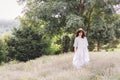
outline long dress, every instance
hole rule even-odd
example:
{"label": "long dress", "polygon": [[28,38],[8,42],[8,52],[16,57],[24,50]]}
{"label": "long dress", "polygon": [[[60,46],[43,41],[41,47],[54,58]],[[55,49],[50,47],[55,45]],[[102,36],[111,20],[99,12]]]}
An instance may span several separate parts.
{"label": "long dress", "polygon": [[73,46],[77,48],[77,49],[73,57],[73,66],[76,68],[80,68],[84,65],[88,64],[89,62],[89,57],[88,44],[87,38],[85,36],[84,38],[76,37],[74,41],[74,42]]}

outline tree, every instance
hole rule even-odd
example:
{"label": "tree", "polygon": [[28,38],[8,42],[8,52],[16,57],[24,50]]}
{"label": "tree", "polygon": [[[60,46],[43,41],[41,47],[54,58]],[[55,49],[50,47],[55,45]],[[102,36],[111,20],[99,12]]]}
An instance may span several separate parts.
{"label": "tree", "polygon": [[15,29],[13,33],[13,37],[8,41],[8,49],[9,53],[8,56],[9,58],[14,60],[15,59],[21,61],[27,61],[33,59],[34,59],[43,55],[48,54],[45,52],[47,48],[48,48],[50,43],[49,42],[51,41],[48,41],[40,29],[35,27],[21,27],[23,28]]}
{"label": "tree", "polygon": [[3,62],[7,62],[8,61],[7,54],[8,56],[7,46],[5,42],[1,39],[0,40],[0,64]]}
{"label": "tree", "polygon": [[[115,16],[112,14],[115,14],[115,10],[114,10],[113,6],[120,3],[120,0],[73,0],[75,1],[71,0],[19,0],[19,3],[26,3],[25,11],[25,15],[27,18],[28,16],[30,20],[33,19],[39,19],[44,21],[48,24],[45,27],[46,31],[50,33],[51,35],[55,34],[59,35],[63,34],[61,32],[67,33],[69,34],[73,33],[80,27],[84,28],[87,32],[88,39],[91,38],[92,38],[98,43],[98,48],[101,42],[102,42],[103,44],[106,39],[114,38],[112,36],[116,37],[115,36],[115,32],[114,29],[109,28],[112,22],[108,20],[110,19],[106,18],[111,16]],[[101,36],[101,29],[103,29],[104,35],[103,33],[104,37]],[[110,36],[109,35],[109,29],[113,30],[113,34],[112,32]],[[97,35],[94,35],[94,39],[93,37],[93,34],[96,34],[97,32]],[[100,37],[104,39],[104,40],[100,40]],[[107,15],[109,16],[106,17],[106,15]],[[104,28],[105,26],[105,30]],[[112,20],[112,17],[111,18]],[[98,49],[99,51],[99,48]]]}

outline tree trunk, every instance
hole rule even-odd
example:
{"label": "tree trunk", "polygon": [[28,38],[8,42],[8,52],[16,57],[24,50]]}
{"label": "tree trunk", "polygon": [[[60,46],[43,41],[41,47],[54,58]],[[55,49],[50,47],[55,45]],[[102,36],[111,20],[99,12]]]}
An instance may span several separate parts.
{"label": "tree trunk", "polygon": [[82,16],[84,12],[84,9],[85,5],[84,7],[85,0],[80,0],[79,9],[80,15]]}
{"label": "tree trunk", "polygon": [[88,22],[87,29],[87,33],[86,35],[87,37],[90,29],[91,20],[91,17],[93,10],[94,7],[93,6],[89,12],[88,17]]}
{"label": "tree trunk", "polygon": [[[87,25],[88,23],[87,27],[87,31],[86,29],[87,32],[86,35],[87,37],[90,30],[91,17],[93,11],[94,5],[88,12],[88,20]],[[84,11],[85,7],[84,3],[85,5],[85,0],[80,0],[79,9],[80,16],[83,16]]]}
{"label": "tree trunk", "polygon": [[97,51],[100,51],[100,41],[97,41]]}

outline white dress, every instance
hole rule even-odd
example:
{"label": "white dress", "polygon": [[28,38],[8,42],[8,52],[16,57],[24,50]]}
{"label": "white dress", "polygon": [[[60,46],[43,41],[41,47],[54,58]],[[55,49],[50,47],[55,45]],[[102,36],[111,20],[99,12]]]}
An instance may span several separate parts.
{"label": "white dress", "polygon": [[89,57],[88,46],[88,42],[86,37],[82,38],[78,37],[76,37],[74,41],[74,42],[73,46],[76,47],[77,47],[77,49],[74,55],[73,60],[73,66],[76,68],[80,68],[84,65],[88,64],[89,62]]}

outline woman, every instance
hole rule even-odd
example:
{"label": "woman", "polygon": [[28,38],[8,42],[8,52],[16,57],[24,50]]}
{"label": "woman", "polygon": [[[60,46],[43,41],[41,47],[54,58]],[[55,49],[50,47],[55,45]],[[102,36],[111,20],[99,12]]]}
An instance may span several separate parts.
{"label": "woman", "polygon": [[74,46],[74,54],[75,52],[73,59],[73,66],[76,68],[80,68],[84,65],[88,64],[89,62],[89,57],[88,46],[88,42],[86,36],[85,38],[85,33],[83,29],[81,28],[77,31],[76,36],[76,38],[75,38],[73,46]]}

